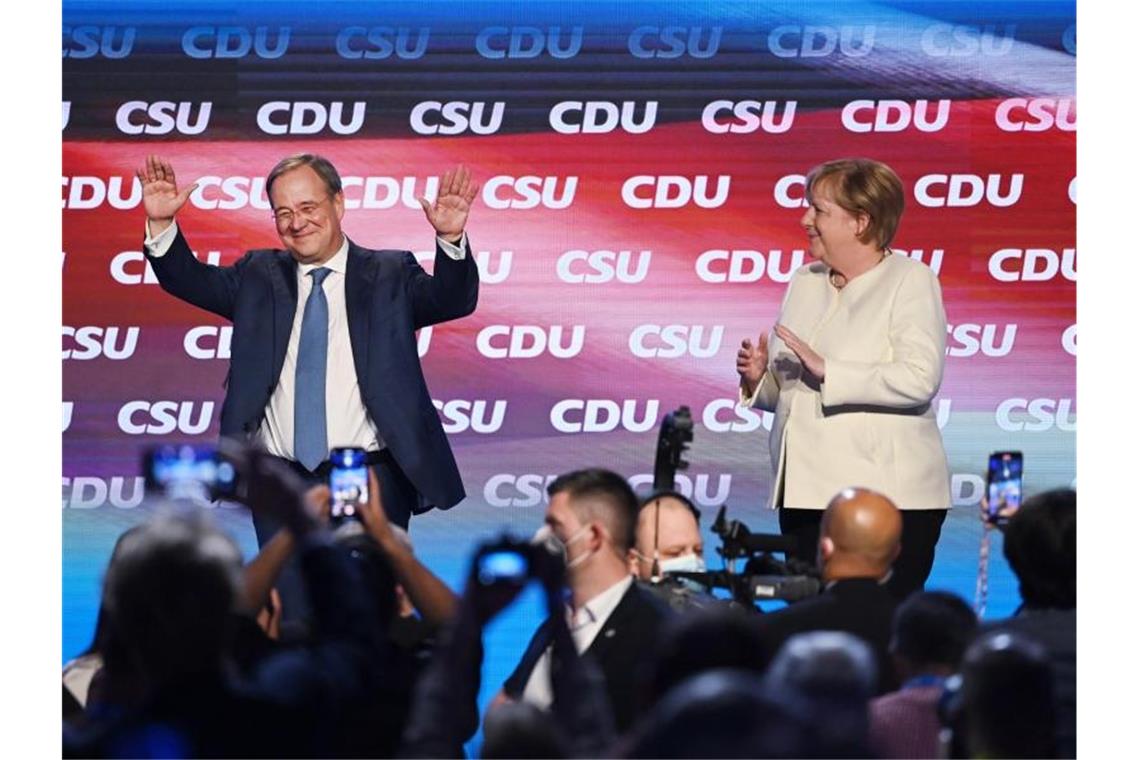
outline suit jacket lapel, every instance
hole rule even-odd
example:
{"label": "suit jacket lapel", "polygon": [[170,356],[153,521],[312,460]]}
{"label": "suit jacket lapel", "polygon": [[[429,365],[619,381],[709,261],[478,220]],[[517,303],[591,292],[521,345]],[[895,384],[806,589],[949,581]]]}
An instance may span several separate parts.
{"label": "suit jacket lapel", "polygon": [[346,267],[345,284],[346,309],[350,340],[359,387],[363,390],[367,387],[368,351],[370,343],[370,307],[375,271],[364,251],[350,240]]}
{"label": "suit jacket lapel", "polygon": [[296,263],[288,252],[276,252],[276,260],[270,267],[270,278],[273,291],[273,353],[272,386],[276,384],[282,369],[288,346],[289,339],[296,310],[298,297],[296,275]]}
{"label": "suit jacket lapel", "polygon": [[597,659],[599,663],[603,661],[615,641],[620,630],[625,626],[632,611],[634,603],[632,597],[636,590],[636,582],[628,588],[587,649],[583,654],[589,654]]}

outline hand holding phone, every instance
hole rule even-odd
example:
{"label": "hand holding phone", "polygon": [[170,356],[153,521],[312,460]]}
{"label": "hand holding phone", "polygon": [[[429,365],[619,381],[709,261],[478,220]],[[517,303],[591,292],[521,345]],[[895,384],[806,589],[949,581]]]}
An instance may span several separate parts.
{"label": "hand holding phone", "polygon": [[330,456],[331,469],[329,476],[329,486],[331,494],[330,523],[334,527],[352,519],[361,520],[361,512],[367,506],[369,499],[369,468],[366,461],[366,452],[360,447],[339,447],[332,450]]}
{"label": "hand holding phone", "polygon": [[987,522],[1000,527],[1005,525],[1020,508],[1022,500],[1023,468],[1023,454],[1019,451],[1000,451],[990,455],[987,469],[986,490],[984,505],[984,516]]}
{"label": "hand holding phone", "polygon": [[207,501],[223,499],[235,499],[238,495],[240,480],[233,464],[222,457],[214,446],[182,444],[150,447],[144,451],[143,471],[147,490],[161,492],[170,498],[185,498]]}

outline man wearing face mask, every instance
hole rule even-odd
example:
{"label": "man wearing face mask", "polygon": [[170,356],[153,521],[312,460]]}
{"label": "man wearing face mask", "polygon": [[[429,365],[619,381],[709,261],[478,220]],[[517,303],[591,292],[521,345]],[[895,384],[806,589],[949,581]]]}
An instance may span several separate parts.
{"label": "man wearing face mask", "polygon": [[[593,658],[602,674],[617,730],[624,731],[633,724],[648,660],[664,620],[672,615],[668,606],[633,581],[627,559],[633,542],[638,499],[621,475],[602,469],[586,469],[562,475],[548,486],[550,498],[544,525],[534,539],[563,554],[566,561],[569,596],[566,614],[576,648],[583,656]],[[537,629],[518,666],[503,685],[504,698],[527,701],[545,709],[553,703],[549,674],[559,664],[552,661],[549,632],[551,625],[549,620]]]}

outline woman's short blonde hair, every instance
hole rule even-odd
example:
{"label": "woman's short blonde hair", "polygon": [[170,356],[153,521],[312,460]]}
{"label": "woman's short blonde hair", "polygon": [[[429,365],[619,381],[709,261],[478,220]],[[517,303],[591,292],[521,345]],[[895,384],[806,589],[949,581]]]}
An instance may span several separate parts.
{"label": "woman's short blonde hair", "polygon": [[904,207],[904,194],[901,180],[891,168],[882,162],[864,158],[851,158],[828,161],[813,168],[806,177],[806,194],[810,202],[815,189],[826,188],[835,203],[853,215],[866,214],[870,220],[867,229],[857,238],[864,244],[872,243],[885,249],[894,238]]}

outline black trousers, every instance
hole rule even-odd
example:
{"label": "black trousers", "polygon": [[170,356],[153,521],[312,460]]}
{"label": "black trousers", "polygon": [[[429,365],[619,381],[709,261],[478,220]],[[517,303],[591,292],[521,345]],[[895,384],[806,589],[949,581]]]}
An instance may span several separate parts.
{"label": "black trousers", "polygon": [[[418,510],[419,499],[418,493],[387,449],[377,452],[370,452],[367,460],[380,482],[384,508],[390,522],[406,530],[412,513]],[[276,586],[282,602],[282,635],[301,639],[307,633],[311,609],[298,562],[295,555],[289,559],[277,580]],[[259,547],[265,546],[282,526],[275,518],[254,512],[253,522]],[[313,472],[293,460],[280,459],[311,485],[327,483],[330,466],[327,459]]]}
{"label": "black trousers", "polygon": [[[935,550],[948,509],[936,510],[902,510],[903,526],[900,553],[894,564],[887,586],[894,596],[901,601],[915,591],[922,590],[932,568]],[[796,557],[803,561],[815,564],[823,510],[795,509],[780,508],[779,513],[780,532],[786,536],[793,536],[797,543]]]}

